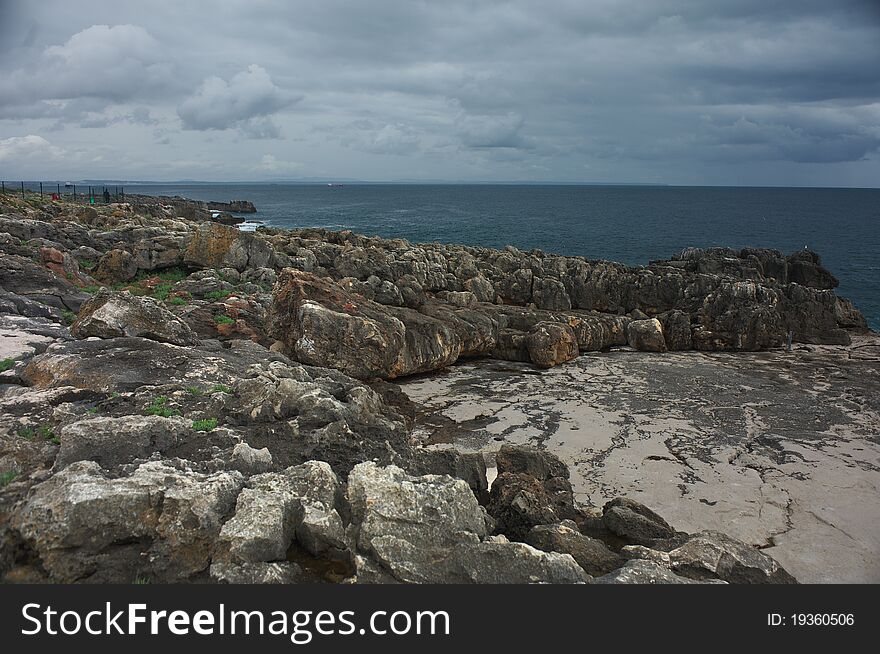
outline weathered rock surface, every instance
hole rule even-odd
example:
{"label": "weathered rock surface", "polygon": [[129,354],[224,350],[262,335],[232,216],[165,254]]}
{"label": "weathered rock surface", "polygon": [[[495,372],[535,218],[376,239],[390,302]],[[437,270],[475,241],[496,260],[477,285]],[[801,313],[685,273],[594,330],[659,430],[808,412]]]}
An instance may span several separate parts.
{"label": "weathered rock surface", "polygon": [[107,339],[122,337],[141,337],[177,345],[196,345],[199,341],[199,337],[188,325],[152,298],[134,296],[127,292],[114,293],[103,287],[99,292],[83,305],[77,318],[71,327],[71,334],[78,338],[97,337]]}
{"label": "weathered rock surface", "polygon": [[[0,471],[0,572],[7,581],[213,581],[229,583],[294,583],[307,581],[577,583],[614,571],[623,579],[754,582],[791,580],[778,564],[745,544],[708,531],[689,537],[640,504],[618,497],[602,513],[577,503],[567,466],[542,450],[502,447],[490,493],[484,455],[420,446],[425,439],[412,431],[421,409],[379,380],[436,371],[466,358],[491,357],[551,369],[586,353],[627,345],[647,351],[766,349],[781,345],[789,332],[796,343],[844,343],[866,326],[861,313],[831,290],[837,283],[812,252],[785,256],[769,250],[688,250],[673,259],[640,267],[529,252],[388,240],[314,229],[238,232],[230,215],[212,216],[209,204],[177,198],[130,197],[129,202],[95,207],[33,204],[4,196],[0,209]],[[578,399],[596,388],[592,379],[578,388]],[[556,407],[541,418],[559,422]],[[242,202],[219,210],[251,210]],[[95,279],[122,290],[99,289]]]}
{"label": "weathered rock surface", "polygon": [[367,576],[375,575],[378,568],[397,581],[429,583],[524,583],[530,582],[573,583],[587,581],[588,577],[569,555],[541,552],[524,544],[512,543],[502,538],[489,539],[488,519],[465,482],[444,476],[409,477],[395,467],[380,469],[370,462],[356,466],[349,477],[348,493],[353,523],[359,525],[353,535],[360,553],[372,561],[359,561],[359,567],[367,567]]}

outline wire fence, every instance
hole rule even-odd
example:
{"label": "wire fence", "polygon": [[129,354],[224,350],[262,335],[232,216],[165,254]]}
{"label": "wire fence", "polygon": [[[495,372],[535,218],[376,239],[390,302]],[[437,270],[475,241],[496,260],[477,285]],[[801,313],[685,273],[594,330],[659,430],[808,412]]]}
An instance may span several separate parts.
{"label": "wire fence", "polygon": [[123,186],[115,185],[102,185],[74,184],[69,182],[9,181],[0,180],[0,195],[16,194],[25,199],[38,195],[41,200],[60,200],[80,202],[88,204],[119,202],[125,202],[125,192]]}

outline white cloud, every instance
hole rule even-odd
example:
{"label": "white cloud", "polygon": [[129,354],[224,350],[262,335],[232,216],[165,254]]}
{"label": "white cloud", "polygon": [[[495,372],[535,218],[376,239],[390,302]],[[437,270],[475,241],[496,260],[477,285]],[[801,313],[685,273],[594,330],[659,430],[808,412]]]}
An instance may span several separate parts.
{"label": "white cloud", "polygon": [[224,130],[232,128],[242,128],[244,132],[263,138],[267,136],[278,136],[277,129],[265,118],[299,101],[300,97],[289,93],[276,86],[267,71],[259,65],[251,64],[247,69],[232,76],[228,81],[216,76],[207,77],[198,90],[178,106],[178,114],[183,123],[184,129],[197,130]]}
{"label": "white cloud", "polygon": [[65,154],[62,149],[54,146],[46,139],[37,135],[30,134],[25,136],[8,138],[0,140],[0,161],[9,162],[13,165],[40,160],[58,160]]}

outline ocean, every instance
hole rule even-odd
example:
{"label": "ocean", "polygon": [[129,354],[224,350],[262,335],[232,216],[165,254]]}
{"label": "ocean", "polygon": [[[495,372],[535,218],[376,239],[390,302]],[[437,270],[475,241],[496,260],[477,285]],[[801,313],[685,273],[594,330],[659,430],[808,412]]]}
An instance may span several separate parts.
{"label": "ocean", "polygon": [[177,184],[125,185],[126,192],[156,195],[177,195],[202,200],[251,200],[258,209],[257,218],[275,227],[323,227],[391,238],[403,237],[415,243],[438,241],[500,248],[510,244],[525,250],[533,249],[638,265],[669,257],[687,246],[770,247],[789,253],[807,247],[820,253],[824,265],[841,280],[837,293],[852,300],[863,311],[874,331],[880,329],[880,189],[779,188],[640,186],[346,184],[340,187],[323,184],[263,184]]}

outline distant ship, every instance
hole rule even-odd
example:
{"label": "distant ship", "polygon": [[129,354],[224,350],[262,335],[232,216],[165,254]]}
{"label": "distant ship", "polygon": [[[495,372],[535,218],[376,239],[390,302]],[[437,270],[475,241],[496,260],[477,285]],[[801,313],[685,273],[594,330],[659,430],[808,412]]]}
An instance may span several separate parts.
{"label": "distant ship", "polygon": [[327,186],[333,188],[340,188],[344,186],[343,184],[339,183],[328,183]]}
{"label": "distant ship", "polygon": [[73,183],[68,181],[69,182],[65,182],[64,186],[67,187],[71,187],[75,185]]}

